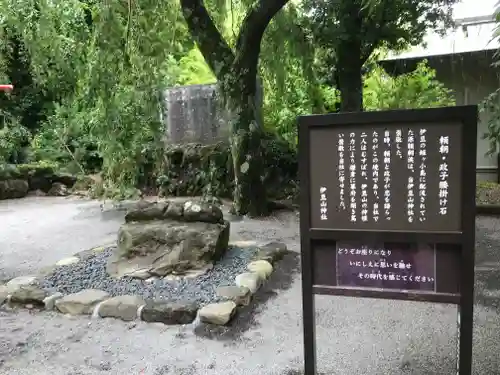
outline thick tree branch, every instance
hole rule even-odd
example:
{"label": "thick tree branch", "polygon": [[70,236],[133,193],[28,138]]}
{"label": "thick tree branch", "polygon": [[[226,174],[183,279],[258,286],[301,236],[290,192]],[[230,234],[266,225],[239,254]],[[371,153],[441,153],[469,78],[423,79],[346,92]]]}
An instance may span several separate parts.
{"label": "thick tree branch", "polygon": [[250,69],[256,72],[260,50],[261,42],[265,31],[272,19],[286,4],[290,0],[256,0],[244,18],[237,40],[236,47],[236,59]]}
{"label": "thick tree branch", "polygon": [[203,0],[180,0],[182,12],[187,23],[191,35],[195,40],[200,50],[217,79],[221,79],[229,70],[235,59],[233,52],[215,25],[206,8]]}
{"label": "thick tree branch", "polygon": [[249,45],[256,43],[260,43],[266,28],[276,14],[287,4],[289,0],[257,0],[248,11],[242,23],[242,26],[239,33],[236,45],[237,51]]}

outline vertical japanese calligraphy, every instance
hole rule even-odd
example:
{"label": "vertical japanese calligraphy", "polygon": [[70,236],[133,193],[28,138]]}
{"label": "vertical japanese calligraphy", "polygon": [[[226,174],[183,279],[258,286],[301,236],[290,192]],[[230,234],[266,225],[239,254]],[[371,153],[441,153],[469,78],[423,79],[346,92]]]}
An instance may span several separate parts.
{"label": "vertical japanese calligraphy", "polygon": [[384,130],[384,146],[385,144],[384,153],[384,160],[383,158],[384,166],[384,172],[383,176],[384,188],[384,214],[386,220],[391,220],[391,172],[390,168],[391,162],[391,141],[390,134],[389,130]]}
{"label": "vertical japanese calligraphy", "polygon": [[449,152],[449,136],[441,136],[439,140],[439,152],[441,156],[441,162],[439,166],[439,215],[446,215],[448,212],[448,173],[448,165],[447,160]]}
{"label": "vertical japanese calligraphy", "polygon": [[344,142],[345,142],[343,133],[339,133],[338,136],[337,150],[338,152],[338,160],[339,164],[338,169],[339,194],[339,208],[343,210],[346,208],[345,203],[345,147]]}
{"label": "vertical japanese calligraphy", "polygon": [[426,164],[427,160],[427,152],[426,129],[419,129],[419,155],[420,159],[419,172],[419,179],[418,183],[419,189],[419,221],[423,223],[426,219],[426,205],[427,187],[426,172],[427,166]]}
{"label": "vertical japanese calligraphy", "polygon": [[323,221],[328,220],[328,207],[327,192],[327,188],[325,187],[320,187],[320,206],[321,220]]}
{"label": "vertical japanese calligraphy", "polygon": [[[317,141],[326,146],[328,141],[335,143],[323,152],[316,146],[311,153],[318,153],[315,164],[323,168],[322,172],[315,172],[311,181],[317,186],[314,190],[324,187],[335,200],[327,205],[322,199],[315,198],[317,210],[312,221],[318,220],[318,227],[354,229],[435,230],[459,230],[460,222],[460,206],[457,201],[461,193],[461,179],[459,146],[461,142],[460,135],[449,125],[430,127],[421,125],[408,127],[399,125],[390,128],[386,126],[371,128],[341,128],[330,133],[322,132]],[[333,166],[333,171],[328,173],[328,163]],[[442,220],[443,216],[447,216],[447,220]]]}
{"label": "vertical japanese calligraphy", "polygon": [[372,210],[373,220],[378,223],[379,217],[379,155],[378,151],[379,147],[379,139],[378,132],[373,131],[372,136],[372,183],[373,205],[373,212]]}
{"label": "vertical japanese calligraphy", "polygon": [[356,217],[357,210],[356,187],[356,162],[355,158],[356,152],[356,144],[355,133],[351,131],[349,138],[349,158],[350,162],[349,169],[350,198],[350,205],[351,213],[350,222],[357,222],[357,215]]}
{"label": "vertical japanese calligraphy", "polygon": [[407,219],[409,223],[413,223],[415,214],[414,208],[415,204],[415,198],[414,191],[415,183],[413,174],[414,170],[415,156],[415,139],[413,130],[408,130],[407,145],[407,159],[408,179],[407,188],[408,192],[407,214]]}
{"label": "vertical japanese calligraphy", "polygon": [[367,160],[368,155],[367,148],[367,136],[366,132],[361,132],[361,139],[360,143],[361,157],[360,164],[361,172],[361,222],[367,222],[369,213],[368,198],[367,190],[368,188],[367,179],[368,181],[367,166]]}

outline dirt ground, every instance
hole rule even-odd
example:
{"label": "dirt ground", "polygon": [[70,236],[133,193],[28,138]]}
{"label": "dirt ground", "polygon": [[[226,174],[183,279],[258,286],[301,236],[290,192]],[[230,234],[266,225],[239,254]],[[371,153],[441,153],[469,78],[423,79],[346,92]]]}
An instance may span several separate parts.
{"label": "dirt ground", "polygon": [[[232,240],[277,240],[285,242],[293,252],[280,265],[251,307],[238,316],[231,327],[214,330],[195,329],[191,326],[171,327],[159,324],[131,323],[105,319],[95,320],[85,317],[69,318],[57,313],[40,313],[0,311],[0,374],[11,375],[95,375],[99,374],[156,375],[297,375],[302,373],[302,338],[298,216],[292,212],[264,220],[245,220],[232,222]],[[455,373],[456,307],[426,303],[359,299],[340,297],[318,297],[316,301],[318,362],[321,374],[447,375]],[[125,212],[116,210],[100,211],[99,202],[70,198],[29,198],[20,200],[0,202],[0,280],[31,273],[62,258],[81,250],[113,242]],[[500,219],[482,217],[477,219],[476,292],[474,354],[474,375],[500,375],[500,287]]]}

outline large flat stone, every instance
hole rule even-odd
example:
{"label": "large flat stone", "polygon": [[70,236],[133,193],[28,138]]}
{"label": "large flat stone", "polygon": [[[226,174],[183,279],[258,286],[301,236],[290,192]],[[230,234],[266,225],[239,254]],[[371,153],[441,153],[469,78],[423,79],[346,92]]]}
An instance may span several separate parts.
{"label": "large flat stone", "polygon": [[152,276],[162,277],[171,274],[181,275],[191,270],[197,270],[204,269],[221,258],[227,250],[229,237],[230,224],[226,221],[224,224],[200,222],[184,222],[172,220],[157,220],[152,221],[128,223],[121,226],[118,235],[118,245],[108,261],[107,268],[108,274],[116,278],[120,278],[124,276],[146,279]]}
{"label": "large flat stone", "polygon": [[35,285],[20,285],[16,290],[12,291],[11,296],[11,302],[20,303],[42,305],[45,303],[43,302],[47,295],[47,292]]}
{"label": "large flat stone", "polygon": [[258,260],[251,262],[247,265],[247,269],[251,272],[257,273],[262,280],[266,280],[272,273],[273,271],[273,267],[270,262],[269,262],[265,260]]}
{"label": "large flat stone", "polygon": [[250,303],[252,294],[250,290],[246,287],[234,286],[221,286],[216,289],[217,296],[234,302],[238,305],[246,306]]}
{"label": "large flat stone", "polygon": [[272,264],[282,259],[287,252],[287,248],[286,244],[279,242],[271,242],[260,247],[255,257],[255,260],[263,260],[267,261]]}
{"label": "large flat stone", "polygon": [[234,315],[236,311],[237,305],[232,301],[227,301],[225,302],[215,303],[207,305],[201,308],[198,313],[199,318],[202,323],[208,323],[218,325],[224,325],[228,324],[231,319]]}
{"label": "large flat stone", "polygon": [[7,282],[6,287],[11,291],[17,290],[20,286],[27,286],[36,284],[37,280],[37,276],[21,276],[10,280],[11,281]]}
{"label": "large flat stone", "polygon": [[198,309],[198,307],[195,303],[187,302],[172,302],[150,301],[143,308],[141,314],[141,320],[148,322],[157,322],[169,325],[180,324],[190,324],[195,320]]}
{"label": "large flat stone", "polygon": [[81,260],[79,259],[81,258],[74,256],[66,258],[59,260],[56,264],[56,266],[63,266],[72,265],[77,263]]}
{"label": "large flat stone", "polygon": [[84,314],[88,315],[92,314],[94,307],[99,303],[109,298],[109,294],[103,291],[95,289],[87,289],[79,292],[67,295],[60,299],[55,302],[55,306],[57,310],[63,313],[73,315],[80,315]]}
{"label": "large flat stone", "polygon": [[245,287],[249,289],[252,294],[256,293],[256,292],[260,287],[262,283],[262,280],[258,274],[253,272],[248,272],[237,275],[235,278],[235,284],[240,287]]}
{"label": "large flat stone", "polygon": [[126,321],[131,321],[135,320],[138,316],[137,315],[138,308],[146,303],[143,299],[137,296],[131,295],[123,295],[121,296],[117,296],[106,300],[99,305],[98,311],[98,315],[103,318],[110,317],[117,318]]}

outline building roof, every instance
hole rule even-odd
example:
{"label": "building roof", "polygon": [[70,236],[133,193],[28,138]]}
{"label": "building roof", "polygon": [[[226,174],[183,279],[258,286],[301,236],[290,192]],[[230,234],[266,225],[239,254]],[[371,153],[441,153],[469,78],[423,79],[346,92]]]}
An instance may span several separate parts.
{"label": "building roof", "polygon": [[450,31],[443,37],[435,33],[430,33],[425,37],[421,45],[413,47],[409,50],[401,53],[391,53],[383,60],[402,60],[416,58],[421,58],[480,51],[495,50],[500,48],[500,42],[494,37],[494,31],[497,25],[493,14],[479,16],[454,19],[456,27]]}

